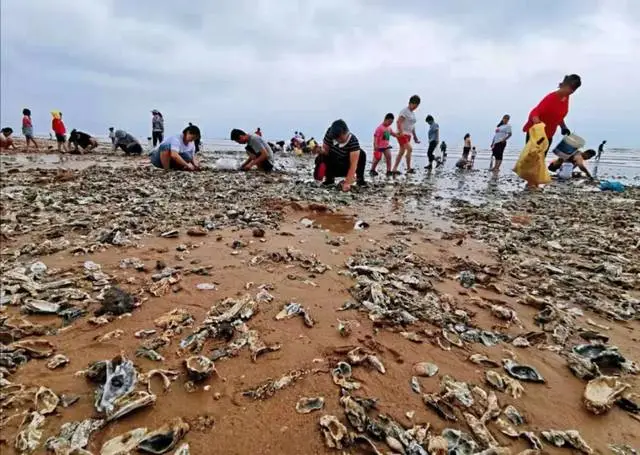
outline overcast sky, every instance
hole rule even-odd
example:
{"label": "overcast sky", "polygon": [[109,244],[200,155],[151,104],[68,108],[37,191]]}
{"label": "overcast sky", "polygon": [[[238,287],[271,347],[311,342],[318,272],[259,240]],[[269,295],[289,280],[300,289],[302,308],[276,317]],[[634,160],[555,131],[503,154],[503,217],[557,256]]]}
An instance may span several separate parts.
{"label": "overcast sky", "polygon": [[1,124],[19,130],[22,107],[32,108],[35,132],[46,133],[50,126],[49,110],[62,110],[67,126],[103,136],[110,125],[144,137],[150,135],[150,108],[162,110],[168,133],[178,132],[189,120],[200,126],[206,138],[225,138],[233,126],[250,130],[260,125],[269,139],[289,138],[296,128],[319,138],[332,120],[343,117],[363,142],[368,140],[386,112],[399,113],[413,93],[421,95],[418,135],[425,138],[424,117],[430,112],[440,124],[443,138],[454,147],[468,131],[479,146],[488,146],[495,125],[503,113],[511,113],[515,130],[520,130],[529,110],[569,72],[583,76],[583,86],[572,98],[567,125],[594,145],[607,138],[611,146],[640,146],[640,0],[450,0],[404,0],[398,3],[381,0],[187,0],[1,0],[1,55],[0,76]]}

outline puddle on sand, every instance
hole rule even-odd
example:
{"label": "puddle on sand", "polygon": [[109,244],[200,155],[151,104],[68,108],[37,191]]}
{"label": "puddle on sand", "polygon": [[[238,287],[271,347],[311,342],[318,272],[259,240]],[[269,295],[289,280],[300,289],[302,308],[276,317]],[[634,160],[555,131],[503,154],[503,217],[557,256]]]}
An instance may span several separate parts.
{"label": "puddle on sand", "polygon": [[332,232],[344,234],[353,231],[355,223],[357,219],[354,215],[350,215],[338,213],[324,213],[312,212],[303,217],[314,221],[314,225],[321,229],[326,229]]}

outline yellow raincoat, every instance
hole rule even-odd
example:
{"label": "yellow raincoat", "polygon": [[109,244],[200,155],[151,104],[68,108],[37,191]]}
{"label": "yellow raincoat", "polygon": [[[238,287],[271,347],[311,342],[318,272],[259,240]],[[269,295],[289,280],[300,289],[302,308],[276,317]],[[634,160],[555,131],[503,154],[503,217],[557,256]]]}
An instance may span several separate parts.
{"label": "yellow raincoat", "polygon": [[549,183],[551,179],[550,175],[545,165],[545,152],[549,145],[549,141],[545,133],[545,126],[542,122],[532,126],[529,132],[529,140],[520,155],[518,160],[515,165],[514,172],[523,179],[531,186]]}

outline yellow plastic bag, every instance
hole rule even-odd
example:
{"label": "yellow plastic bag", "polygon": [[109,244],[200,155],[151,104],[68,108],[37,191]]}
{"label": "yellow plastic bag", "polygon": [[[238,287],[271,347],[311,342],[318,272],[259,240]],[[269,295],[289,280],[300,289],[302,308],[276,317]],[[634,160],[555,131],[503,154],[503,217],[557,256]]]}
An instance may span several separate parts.
{"label": "yellow plastic bag", "polygon": [[529,132],[529,140],[522,151],[514,168],[514,172],[523,179],[531,186],[549,183],[551,179],[550,175],[545,165],[545,151],[547,150],[549,142],[545,133],[545,126],[542,122],[532,126]]}

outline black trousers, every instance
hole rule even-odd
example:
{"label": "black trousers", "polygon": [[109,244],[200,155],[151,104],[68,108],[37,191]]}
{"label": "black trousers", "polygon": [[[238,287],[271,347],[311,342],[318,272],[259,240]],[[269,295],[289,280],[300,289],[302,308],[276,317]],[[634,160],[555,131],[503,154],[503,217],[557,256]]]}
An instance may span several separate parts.
{"label": "black trousers", "polygon": [[[314,174],[316,176],[320,165],[324,163],[326,168],[325,173],[325,182],[330,182],[334,181],[336,177],[346,177],[350,167],[350,163],[349,156],[345,159],[329,153],[328,155],[321,154],[316,157],[315,164],[316,170]],[[366,165],[366,153],[362,150],[360,150],[356,171],[356,178],[357,182],[364,182],[364,178]]]}
{"label": "black trousers", "polygon": [[428,149],[427,151],[429,164],[431,164],[435,159],[435,157],[434,152],[438,144],[438,141],[430,141],[429,144]]}
{"label": "black trousers", "polygon": [[159,132],[155,131],[152,133],[153,146],[155,147],[155,146],[163,141],[163,132]]}

